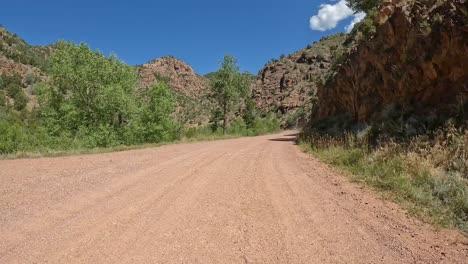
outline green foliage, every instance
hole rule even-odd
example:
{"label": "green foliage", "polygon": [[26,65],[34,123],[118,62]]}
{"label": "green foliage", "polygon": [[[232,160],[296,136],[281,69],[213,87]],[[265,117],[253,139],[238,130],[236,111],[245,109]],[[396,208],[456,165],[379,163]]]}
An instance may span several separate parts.
{"label": "green foliage", "polygon": [[366,17],[360,22],[355,25],[344,43],[344,47],[345,46],[349,48],[356,46],[359,42],[363,41],[368,40],[373,36],[374,36],[377,30],[377,27],[375,23],[377,15],[378,15],[377,8],[373,8],[365,11]]}
{"label": "green foliage", "polygon": [[22,83],[21,76],[17,74],[12,74],[14,75],[0,75],[0,77],[2,80],[3,85],[2,87],[6,89],[7,89],[8,86],[12,85],[16,85],[21,87],[22,85]]}
{"label": "green foliage", "polygon": [[15,110],[20,111],[26,108],[28,101],[29,103],[29,99],[26,95],[23,90],[20,89],[13,97],[14,101],[14,106]]}
{"label": "green foliage", "polygon": [[35,75],[31,73],[28,73],[25,77],[26,84],[29,85],[34,85],[32,84],[36,83],[37,79]]}
{"label": "green foliage", "polygon": [[211,82],[211,95],[215,103],[217,108],[216,110],[222,112],[222,124],[223,132],[226,132],[226,130],[229,125],[229,116],[232,115],[232,112],[238,110],[243,100],[246,96],[250,96],[249,92],[249,78],[239,72],[239,66],[237,66],[237,60],[233,57],[229,55],[226,55],[219,71],[215,75]]}
{"label": "green foliage", "polygon": [[247,97],[245,101],[245,110],[243,116],[242,115],[245,125],[246,123],[247,128],[253,128],[255,123],[256,113],[255,104],[252,98],[251,97]]}
{"label": "green foliage", "polygon": [[131,114],[134,104],[133,90],[136,84],[136,74],[132,68],[126,65],[113,56],[105,57],[100,53],[92,51],[87,45],[62,42],[56,44],[56,52],[52,55],[50,73],[52,77],[52,85],[43,85],[40,89],[39,99],[44,115],[46,125],[61,126],[52,128],[53,131],[59,130],[77,131],[78,126],[90,127],[115,126],[121,126],[124,119]]}
{"label": "green foliage", "polygon": [[266,66],[271,65],[269,64],[273,64],[279,62],[279,60],[275,58],[272,58],[272,59],[268,61],[265,65]]}
{"label": "green foliage", "polygon": [[0,107],[5,107],[6,105],[6,100],[4,92],[1,90],[0,91]]}
{"label": "green foliage", "polygon": [[10,36],[6,36],[4,40],[4,41],[8,46],[12,46],[13,44],[17,43],[17,41],[14,37]]}
{"label": "green foliage", "polygon": [[348,6],[352,9],[357,12],[364,12],[368,13],[368,12],[376,9],[380,6],[383,1],[384,0],[347,0],[348,4]]}
{"label": "green foliage", "polygon": [[8,85],[5,90],[8,97],[15,98],[17,94],[19,94],[22,90],[22,89],[19,84],[15,83],[12,83]]}
{"label": "green foliage", "polygon": [[[277,131],[280,123],[275,115],[259,117],[251,97],[250,84],[254,77],[249,74],[241,74],[234,58],[227,55],[220,70],[213,75],[211,98],[216,106],[212,130],[208,127],[185,130],[174,118],[176,106],[180,107],[167,83],[170,80],[160,76],[155,77],[161,82],[145,90],[137,90],[136,73],[132,67],[126,65],[113,56],[107,57],[90,49],[87,45],[62,42],[55,45],[48,64],[48,73],[50,77],[47,82],[37,83],[36,75],[28,74],[23,81],[20,75],[0,76],[0,135],[0,154],[47,153],[78,151],[94,148],[120,148],[125,145],[168,142],[184,138],[194,137],[199,139],[224,137],[225,133],[234,136],[262,134]],[[24,87],[37,92],[40,108],[26,109],[28,98],[24,91]],[[8,99],[13,99],[13,106],[8,106]],[[21,41],[13,47],[19,47]]]}
{"label": "green foliage", "polygon": [[185,130],[184,134],[184,138],[190,141],[195,140],[211,140],[224,138],[229,137],[254,136],[278,132],[280,129],[280,121],[276,115],[272,113],[270,113],[263,117],[256,116],[253,121],[252,125],[249,127],[245,122],[243,118],[238,118],[234,119],[230,127],[229,127],[224,134],[221,127],[217,127],[217,129],[215,129],[211,126],[195,128],[189,128]]}
{"label": "green foliage", "polygon": [[119,145],[122,143],[117,130],[113,126],[106,124],[101,124],[96,127],[90,128],[88,127],[80,126],[76,135],[76,138],[79,139],[81,145],[86,148],[92,148],[99,147],[103,148],[112,147]]}
{"label": "green foliage", "polygon": [[3,135],[0,139],[0,153],[11,153],[21,148],[20,146],[24,140],[25,136],[20,125],[16,124],[10,124],[4,120],[0,120],[0,135]]}
{"label": "green foliage", "polygon": [[[371,14],[369,14],[364,20],[357,25],[357,28],[362,32],[364,36],[371,36],[375,34],[377,30],[376,26],[375,25],[373,17],[375,17]],[[373,13],[372,10],[371,13]]]}
{"label": "green foliage", "polygon": [[172,116],[175,109],[175,101],[168,85],[164,83],[160,83],[154,85],[144,92],[141,98],[141,105],[136,116],[134,118],[129,125],[126,131],[127,144],[152,143],[157,143],[167,141],[172,141],[178,139],[178,132],[179,128]]}
{"label": "green foliage", "polygon": [[154,75],[157,81],[158,80],[160,82],[167,83],[168,85],[171,81],[171,78],[167,76],[164,76],[158,73],[154,73]]}

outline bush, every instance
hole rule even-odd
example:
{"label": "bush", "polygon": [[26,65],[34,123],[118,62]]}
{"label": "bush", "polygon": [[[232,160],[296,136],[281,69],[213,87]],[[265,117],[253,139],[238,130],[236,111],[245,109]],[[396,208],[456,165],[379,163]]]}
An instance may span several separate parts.
{"label": "bush", "polygon": [[223,131],[221,127],[214,129],[210,126],[206,126],[195,128],[189,128],[185,130],[183,134],[184,138],[189,139],[201,140],[222,138],[226,136],[230,137],[231,136],[237,137],[240,136],[254,136],[277,132],[280,130],[280,122],[275,114],[269,114],[264,117],[255,117],[252,127],[249,127],[243,118],[241,117],[236,118],[231,124],[226,131],[226,135],[223,135]]}
{"label": "bush", "polygon": [[14,97],[13,96],[14,102],[14,106],[15,110],[20,111],[26,108],[27,105],[29,101],[29,99],[26,95],[23,90],[20,89],[20,91],[16,93]]}
{"label": "bush", "polygon": [[8,97],[15,98],[17,94],[19,94],[22,90],[21,86],[16,83],[12,83],[8,85],[5,90]]}
{"label": "bush", "polygon": [[4,40],[7,45],[10,46],[11,46],[17,42],[15,38],[8,36],[6,36]]}
{"label": "bush", "polygon": [[178,126],[172,116],[175,109],[175,101],[169,87],[166,83],[160,83],[154,85],[144,92],[141,100],[141,105],[136,118],[127,131],[127,137],[130,132],[134,133],[133,140],[142,143],[146,142],[155,143],[166,141],[171,141],[177,139],[178,135]]}
{"label": "bush", "polygon": [[25,80],[28,85],[33,85],[36,81],[36,76],[34,74],[30,73],[29,73],[25,76]]}
{"label": "bush", "polygon": [[254,135],[258,135],[276,132],[280,130],[280,121],[275,113],[268,113],[265,117],[261,118],[256,117],[255,121],[254,126],[252,130]]}
{"label": "bush", "polygon": [[375,10],[382,4],[383,0],[347,0],[348,4],[354,11],[359,12],[364,12],[368,13],[371,11]]}
{"label": "bush", "polygon": [[79,128],[76,137],[80,140],[83,147],[88,148],[94,148],[99,147],[104,148],[109,147],[113,147],[121,144],[120,140],[118,135],[113,127],[109,125],[100,125],[97,127],[91,129],[83,126]]}
{"label": "bush", "polygon": [[0,153],[3,154],[15,152],[19,149],[23,148],[23,146],[26,136],[21,127],[17,124],[11,124],[4,120],[0,120],[0,135],[3,135],[0,138]]}
{"label": "bush", "polygon": [[6,105],[6,99],[3,91],[0,91],[0,107],[5,107]]}

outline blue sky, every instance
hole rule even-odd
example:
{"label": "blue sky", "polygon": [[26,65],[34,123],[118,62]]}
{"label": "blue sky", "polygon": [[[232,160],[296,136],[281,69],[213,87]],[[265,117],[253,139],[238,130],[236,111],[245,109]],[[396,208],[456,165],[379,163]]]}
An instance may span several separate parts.
{"label": "blue sky", "polygon": [[[130,1],[66,0],[17,0],[2,2],[0,9],[0,23],[9,30],[23,38],[32,45],[48,45],[60,39],[78,42],[84,42],[106,54],[113,52],[121,59],[131,65],[142,64],[161,56],[172,55],[187,62],[201,75],[217,70],[224,54],[234,55],[238,60],[242,70],[256,73],[269,60],[298,50],[326,35],[344,31],[353,19],[348,10],[343,12],[336,8],[339,2],[327,0],[293,0],[289,1],[271,0],[238,0],[234,1],[208,0],[151,1],[135,0]],[[314,23],[316,30],[311,29],[310,17],[317,15],[320,10],[323,14],[318,16]],[[329,21],[329,12],[337,18]],[[320,7],[321,3],[330,5]]]}

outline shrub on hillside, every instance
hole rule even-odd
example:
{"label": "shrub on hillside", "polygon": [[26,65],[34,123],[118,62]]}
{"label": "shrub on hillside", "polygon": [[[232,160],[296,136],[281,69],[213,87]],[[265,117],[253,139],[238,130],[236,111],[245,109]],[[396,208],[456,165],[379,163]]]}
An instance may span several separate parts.
{"label": "shrub on hillside", "polygon": [[2,107],[6,106],[6,100],[4,92],[0,90],[0,107]]}
{"label": "shrub on hillside", "polygon": [[15,98],[17,94],[21,92],[22,90],[22,89],[18,84],[14,83],[12,83],[7,86],[5,90],[8,97],[9,96],[11,98]]}
{"label": "shrub on hillside", "polygon": [[29,101],[29,99],[22,89],[21,89],[13,96],[14,102],[14,106],[15,110],[20,111],[26,108],[27,105]]}

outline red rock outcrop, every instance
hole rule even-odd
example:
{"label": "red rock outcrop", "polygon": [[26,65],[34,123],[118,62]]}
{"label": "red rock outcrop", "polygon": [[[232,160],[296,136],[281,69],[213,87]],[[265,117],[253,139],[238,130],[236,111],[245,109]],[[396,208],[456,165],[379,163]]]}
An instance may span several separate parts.
{"label": "red rock outcrop", "polygon": [[443,115],[453,115],[467,104],[468,96],[468,15],[466,0],[449,0],[445,1],[429,0],[427,1],[387,1],[377,18],[377,31],[373,37],[361,43],[323,87],[319,87],[318,92],[319,102],[314,114],[316,121],[346,113],[350,114],[355,120],[362,123],[370,120],[374,114],[381,112],[391,104],[410,105],[422,114]]}
{"label": "red rock outcrop", "polygon": [[315,93],[317,80],[323,77],[329,70],[333,62],[334,52],[341,48],[345,39],[345,34],[340,34],[324,38],[319,42],[307,48],[292,54],[272,63],[266,65],[264,69],[260,70],[255,84],[253,88],[253,93],[254,99],[258,108],[266,112],[271,111],[279,112],[283,114],[293,112],[297,109],[307,104]]}
{"label": "red rock outcrop", "polygon": [[198,97],[206,92],[208,88],[208,79],[197,74],[194,71],[189,65],[182,61],[173,57],[163,57],[154,60],[148,63],[138,67],[138,71],[140,87],[148,87],[153,84],[162,81],[167,81],[172,88],[177,92],[190,97]]}

